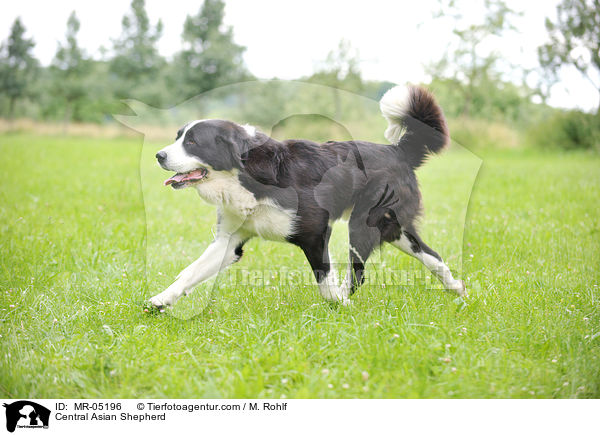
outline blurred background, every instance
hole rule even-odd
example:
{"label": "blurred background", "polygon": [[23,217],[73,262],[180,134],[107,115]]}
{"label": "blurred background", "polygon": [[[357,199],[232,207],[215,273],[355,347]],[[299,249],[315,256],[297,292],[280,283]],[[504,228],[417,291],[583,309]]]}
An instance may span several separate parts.
{"label": "blurred background", "polygon": [[[294,113],[294,103],[304,112],[308,101],[332,100],[337,113],[352,113],[353,107],[344,107],[336,88],[377,100],[395,83],[423,83],[435,92],[449,119],[453,139],[471,149],[532,147],[599,150],[600,53],[599,8],[596,0],[511,1],[489,0],[476,1],[432,0],[417,3],[373,1],[365,5],[350,5],[345,2],[203,1],[111,1],[101,4],[66,0],[49,3],[30,1],[6,3],[2,5],[0,64],[0,131],[21,130],[63,134],[110,135],[128,134],[111,115],[132,113],[122,100],[132,98],[153,107],[167,109],[215,88],[248,80],[280,78],[325,85],[334,89],[300,97],[270,90],[270,94],[249,87],[248,94],[222,94],[221,103],[237,108],[237,119],[270,129],[273,113]],[[295,135],[323,141],[340,135],[335,125],[312,120],[288,129]],[[151,125],[162,127],[173,123],[171,116],[156,116]],[[355,118],[364,124],[364,131],[372,130],[369,119]],[[197,108],[180,118],[198,118]]]}

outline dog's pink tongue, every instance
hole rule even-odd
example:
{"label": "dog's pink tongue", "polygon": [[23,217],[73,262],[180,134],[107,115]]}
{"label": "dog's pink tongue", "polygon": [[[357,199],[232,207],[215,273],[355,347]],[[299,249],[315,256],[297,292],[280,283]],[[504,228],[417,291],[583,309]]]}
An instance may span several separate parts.
{"label": "dog's pink tongue", "polygon": [[175,182],[180,182],[184,180],[187,174],[177,174],[164,181],[164,185],[167,186]]}

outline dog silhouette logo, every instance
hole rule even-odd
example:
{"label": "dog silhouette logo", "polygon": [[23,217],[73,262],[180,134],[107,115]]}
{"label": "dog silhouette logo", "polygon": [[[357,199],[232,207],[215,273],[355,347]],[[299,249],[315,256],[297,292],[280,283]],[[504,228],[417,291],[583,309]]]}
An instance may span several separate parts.
{"label": "dog silhouette logo", "polygon": [[48,428],[50,415],[51,411],[43,406],[31,401],[21,400],[23,401],[17,401],[10,404],[2,404],[6,409],[6,427],[9,432],[14,432],[16,428]]}

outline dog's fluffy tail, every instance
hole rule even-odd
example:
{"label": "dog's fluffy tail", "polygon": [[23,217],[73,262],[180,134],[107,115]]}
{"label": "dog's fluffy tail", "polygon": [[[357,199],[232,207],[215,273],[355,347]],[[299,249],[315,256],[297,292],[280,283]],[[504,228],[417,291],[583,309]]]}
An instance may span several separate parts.
{"label": "dog's fluffy tail", "polygon": [[411,85],[397,86],[387,91],[380,101],[381,112],[388,122],[388,127],[385,132],[386,139],[404,150],[405,157],[413,169],[422,165],[429,155],[440,152],[449,142],[449,133],[446,121],[442,110],[431,93],[424,88]]}

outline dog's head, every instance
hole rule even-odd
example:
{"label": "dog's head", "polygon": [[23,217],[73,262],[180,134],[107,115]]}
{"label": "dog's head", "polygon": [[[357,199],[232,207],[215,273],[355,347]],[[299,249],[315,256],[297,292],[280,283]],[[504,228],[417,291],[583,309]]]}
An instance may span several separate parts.
{"label": "dog's head", "polygon": [[165,185],[170,185],[177,190],[210,179],[212,171],[230,171],[243,168],[242,157],[249,149],[255,134],[255,129],[250,126],[241,126],[233,122],[221,120],[198,120],[189,123],[182,127],[177,133],[175,142],[159,151],[156,155],[158,162],[163,169],[176,172],[176,174],[165,181]]}

